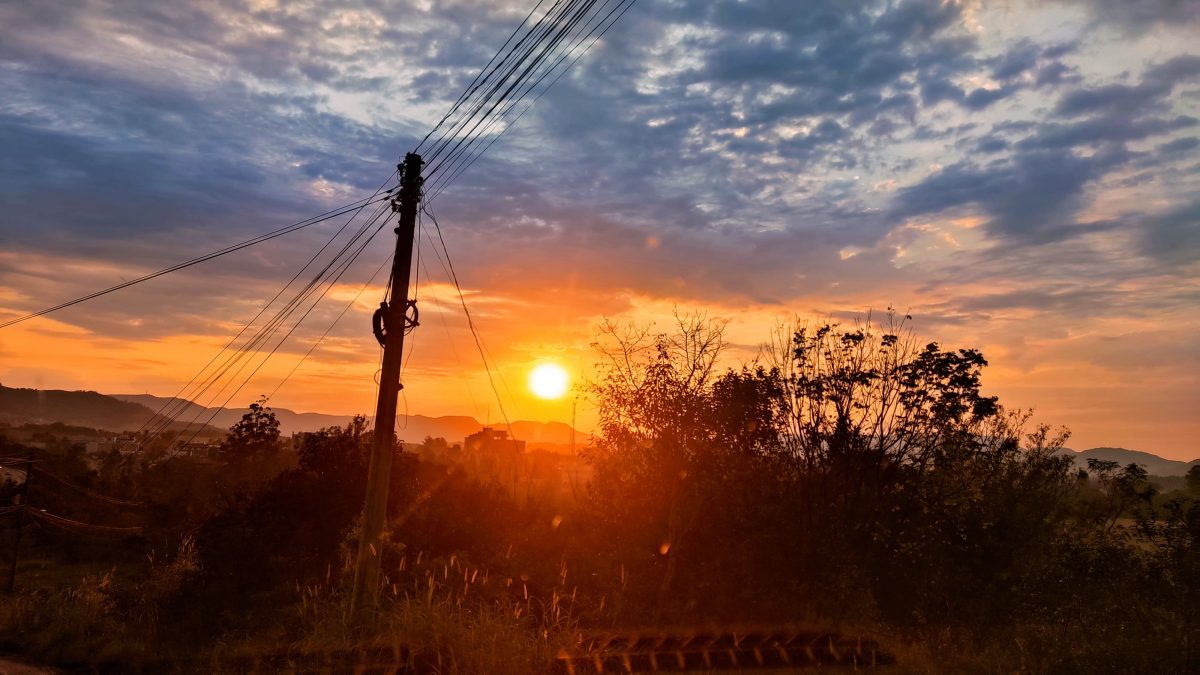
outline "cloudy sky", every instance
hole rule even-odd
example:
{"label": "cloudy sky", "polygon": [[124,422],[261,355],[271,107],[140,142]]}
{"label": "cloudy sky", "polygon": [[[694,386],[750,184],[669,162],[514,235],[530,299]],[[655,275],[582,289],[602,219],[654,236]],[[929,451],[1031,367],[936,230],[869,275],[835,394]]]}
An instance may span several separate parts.
{"label": "cloudy sky", "polygon": [[[774,326],[795,316],[846,320],[891,306],[913,315],[918,334],[952,347],[975,346],[990,359],[986,386],[1010,407],[1034,407],[1039,420],[1072,429],[1072,447],[1123,446],[1188,460],[1200,455],[1200,56],[1200,3],[1185,0],[1020,2],[872,2],[769,0],[640,0],[621,22],[466,174],[432,204],[500,380],[496,383],[510,418],[569,420],[570,401],[537,402],[525,392],[524,376],[533,364],[555,359],[578,375],[589,374],[596,326],[604,318],[665,323],[674,307],[730,321],[731,364],[751,359]],[[530,0],[325,0],[309,1],[13,0],[0,6],[0,316],[18,316],[316,214],[370,193],[431,127],[528,11]],[[172,395],[337,229],[323,225],[0,332],[0,383],[10,385]],[[405,381],[409,412],[501,417],[473,342],[440,266],[419,270],[422,316]],[[272,400],[279,407],[340,413],[371,412],[378,355],[367,321],[383,290],[371,286]],[[382,236],[234,402],[238,406],[273,388],[351,300],[392,247]]]}

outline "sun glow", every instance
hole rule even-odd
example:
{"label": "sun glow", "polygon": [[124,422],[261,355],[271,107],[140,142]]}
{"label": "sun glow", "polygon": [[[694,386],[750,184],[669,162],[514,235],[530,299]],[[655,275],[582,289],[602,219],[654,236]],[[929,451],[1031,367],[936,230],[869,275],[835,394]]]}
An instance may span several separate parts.
{"label": "sun glow", "polygon": [[548,400],[561,398],[567,391],[569,387],[569,374],[560,366],[553,363],[544,363],[534,368],[529,374],[528,385],[531,392],[539,398]]}

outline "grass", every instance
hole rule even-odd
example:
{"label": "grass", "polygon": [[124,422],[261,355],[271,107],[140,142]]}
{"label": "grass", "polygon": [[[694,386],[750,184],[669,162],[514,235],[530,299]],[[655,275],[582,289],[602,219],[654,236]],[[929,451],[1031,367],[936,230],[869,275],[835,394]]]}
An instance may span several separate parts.
{"label": "grass", "polygon": [[64,563],[49,559],[33,558],[19,561],[16,592],[0,604],[0,648],[57,665],[99,668],[138,663],[157,658],[160,605],[177,597],[182,580],[196,569],[195,550],[190,539],[185,539],[176,555],[165,561],[149,559],[143,564],[106,565],[93,563]]}
{"label": "grass", "polygon": [[394,655],[402,664],[418,672],[519,674],[548,671],[557,653],[577,640],[573,595],[560,587],[551,590],[549,598],[541,599],[530,593],[522,579],[500,578],[455,556],[426,560],[420,555],[413,559],[402,558],[394,574],[405,581],[387,584],[382,595],[376,628],[364,635],[352,628],[344,597],[334,596],[323,583],[300,589],[302,597],[300,611],[308,624],[304,637],[294,646],[297,654],[328,654],[348,651]]}

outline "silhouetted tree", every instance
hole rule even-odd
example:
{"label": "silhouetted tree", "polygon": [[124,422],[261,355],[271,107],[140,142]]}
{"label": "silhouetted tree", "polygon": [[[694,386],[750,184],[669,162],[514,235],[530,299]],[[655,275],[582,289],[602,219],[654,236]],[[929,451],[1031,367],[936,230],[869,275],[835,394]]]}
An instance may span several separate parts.
{"label": "silhouetted tree", "polygon": [[265,396],[251,404],[247,413],[231,427],[228,434],[220,446],[220,454],[228,462],[236,464],[263,460],[271,458],[281,450],[279,423],[273,412],[267,405]]}
{"label": "silhouetted tree", "polygon": [[[622,327],[606,322],[595,345],[603,358],[592,391],[599,405],[600,433],[585,454],[597,473],[589,488],[593,506],[608,520],[608,538],[619,546],[620,565],[641,567],[640,561],[651,560],[657,581],[655,612],[717,596],[708,585],[720,576],[706,550],[727,536],[744,538],[752,527],[765,521],[750,516],[758,494],[751,488],[774,475],[764,460],[778,454],[776,423],[778,389],[775,377],[761,368],[717,375],[716,362],[725,346],[723,324],[698,315],[677,315],[671,332],[654,334],[647,328]],[[681,570],[690,578],[682,603],[676,597]]]}

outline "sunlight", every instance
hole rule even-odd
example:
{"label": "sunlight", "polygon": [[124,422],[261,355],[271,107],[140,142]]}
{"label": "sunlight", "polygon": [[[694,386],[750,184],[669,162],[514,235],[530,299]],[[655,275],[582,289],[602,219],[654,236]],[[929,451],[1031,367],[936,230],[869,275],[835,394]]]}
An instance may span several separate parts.
{"label": "sunlight", "polygon": [[544,363],[534,368],[529,374],[528,385],[531,392],[539,398],[549,400],[561,398],[569,390],[569,376],[565,369],[554,363]]}

